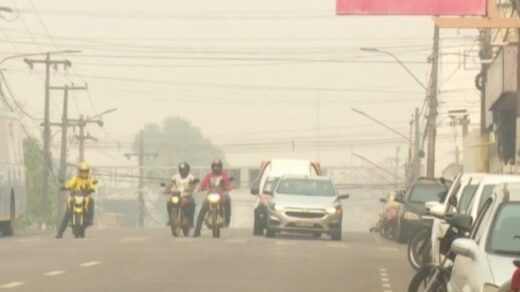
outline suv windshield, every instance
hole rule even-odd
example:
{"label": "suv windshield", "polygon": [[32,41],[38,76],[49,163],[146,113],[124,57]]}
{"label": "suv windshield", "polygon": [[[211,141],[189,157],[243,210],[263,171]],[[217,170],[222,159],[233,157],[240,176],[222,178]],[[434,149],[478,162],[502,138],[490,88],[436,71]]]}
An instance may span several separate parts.
{"label": "suv windshield", "polygon": [[303,179],[296,179],[293,178],[289,179],[285,179],[280,182],[277,189],[277,193],[292,195],[322,196],[335,196],[335,192],[333,186],[331,182],[327,180]]}
{"label": "suv windshield", "polygon": [[427,184],[418,182],[420,183],[415,184],[412,189],[408,200],[412,203],[423,203],[431,201],[439,201],[443,193],[447,191],[447,189],[445,186],[438,184]]}
{"label": "suv windshield", "polygon": [[520,255],[520,229],[517,227],[520,222],[520,203],[516,202],[517,203],[508,203],[501,206],[498,211],[489,237],[488,245],[491,252],[505,254]]}

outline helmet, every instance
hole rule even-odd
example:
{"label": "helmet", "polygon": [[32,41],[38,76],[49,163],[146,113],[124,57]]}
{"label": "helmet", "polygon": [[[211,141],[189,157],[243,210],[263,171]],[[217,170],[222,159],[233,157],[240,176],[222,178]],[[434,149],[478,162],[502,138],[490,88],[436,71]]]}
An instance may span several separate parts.
{"label": "helmet", "polygon": [[190,171],[190,165],[186,162],[181,162],[178,166],[178,170],[180,175],[184,178],[187,177]]}
{"label": "helmet", "polygon": [[220,159],[216,159],[212,161],[211,165],[211,169],[213,173],[219,173],[221,172],[223,168],[223,164],[221,160]]}
{"label": "helmet", "polygon": [[89,165],[85,162],[83,161],[78,164],[78,175],[82,178],[88,178],[90,173],[90,169]]}

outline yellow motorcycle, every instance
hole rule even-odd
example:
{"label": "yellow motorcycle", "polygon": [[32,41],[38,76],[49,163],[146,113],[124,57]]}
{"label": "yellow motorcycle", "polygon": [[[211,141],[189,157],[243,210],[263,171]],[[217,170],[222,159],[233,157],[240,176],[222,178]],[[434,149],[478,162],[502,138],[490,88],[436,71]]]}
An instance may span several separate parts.
{"label": "yellow motorcycle", "polygon": [[87,214],[90,204],[90,196],[93,191],[92,189],[84,188],[78,190],[71,190],[71,194],[67,199],[67,205],[71,213],[69,225],[75,238],[84,238],[86,229],[88,227],[88,223],[86,219]]}

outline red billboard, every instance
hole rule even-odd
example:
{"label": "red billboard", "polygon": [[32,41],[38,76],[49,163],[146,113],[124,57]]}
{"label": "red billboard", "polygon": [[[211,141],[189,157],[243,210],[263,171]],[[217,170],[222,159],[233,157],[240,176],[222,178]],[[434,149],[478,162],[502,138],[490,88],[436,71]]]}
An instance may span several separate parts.
{"label": "red billboard", "polygon": [[336,0],[336,13],[339,15],[440,15],[479,16],[486,16],[486,0]]}

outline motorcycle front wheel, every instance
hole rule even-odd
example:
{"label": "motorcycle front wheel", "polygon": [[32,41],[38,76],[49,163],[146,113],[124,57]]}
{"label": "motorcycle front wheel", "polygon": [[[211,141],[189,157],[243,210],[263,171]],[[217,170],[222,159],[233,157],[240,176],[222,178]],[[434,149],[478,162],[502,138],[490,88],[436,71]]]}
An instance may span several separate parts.
{"label": "motorcycle front wheel", "polygon": [[180,226],[179,213],[179,209],[177,208],[173,208],[171,211],[170,226],[172,235],[175,237],[178,237],[180,233]]}
{"label": "motorcycle front wheel", "polygon": [[426,266],[421,268],[412,279],[408,288],[408,292],[447,292],[447,285],[442,275],[442,271],[439,271],[436,267],[430,266]]}
{"label": "motorcycle front wheel", "polygon": [[213,207],[210,212],[211,212],[212,233],[214,239],[215,238],[219,238],[220,236],[220,227],[218,221],[218,214],[217,209]]}

